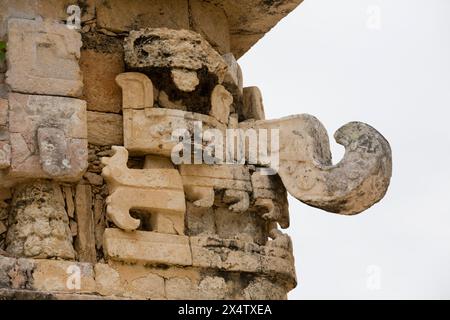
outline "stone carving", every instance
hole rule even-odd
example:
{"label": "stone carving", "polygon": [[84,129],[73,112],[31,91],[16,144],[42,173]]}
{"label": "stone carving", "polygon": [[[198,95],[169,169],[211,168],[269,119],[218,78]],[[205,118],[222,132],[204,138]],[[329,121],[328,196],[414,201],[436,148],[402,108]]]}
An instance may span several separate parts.
{"label": "stone carving", "polygon": [[215,196],[215,190],[225,190],[224,198],[224,202],[230,204],[229,209],[236,212],[244,212],[248,210],[249,206],[249,194],[252,190],[249,171],[246,167],[233,165],[197,165],[180,165],[179,169],[182,177],[187,199],[193,202],[195,206],[204,207],[213,207]]}
{"label": "stone carving", "polygon": [[14,93],[9,94],[9,130],[11,138],[11,166],[8,172],[8,178],[0,183],[8,183],[8,180],[16,180],[50,178],[61,181],[76,181],[80,179],[87,167],[87,143],[86,106],[84,101],[70,98],[35,95],[26,95]]}
{"label": "stone carving", "polygon": [[123,73],[117,76],[116,79],[117,84],[122,88],[123,98],[122,109],[144,109],[153,107],[154,100],[153,91],[153,85],[150,79],[142,73],[129,72],[127,73]]}
{"label": "stone carving", "polygon": [[280,162],[278,173],[289,193],[301,201],[313,206],[332,212],[342,214],[358,214],[382,199],[388,188],[392,172],[392,163],[391,150],[389,144],[381,134],[371,127],[363,123],[353,122],[346,125],[337,131],[335,135],[336,141],[346,148],[345,157],[337,164],[332,166],[328,136],[324,127],[316,118],[308,115],[297,115],[276,120],[260,121],[252,121],[241,123],[240,127],[244,129],[252,128],[263,129],[278,129],[280,134],[279,158]]}
{"label": "stone carving", "polygon": [[77,97],[81,96],[83,85],[78,61],[80,57],[81,37],[79,33],[68,28],[64,25],[36,20],[10,19],[8,25],[8,69],[6,81],[13,91],[29,93]]}
{"label": "stone carving", "polygon": [[16,256],[40,258],[52,258],[73,259],[75,255],[72,243],[72,237],[70,232],[67,214],[64,207],[64,201],[61,190],[57,184],[46,181],[37,181],[30,185],[29,184],[17,186],[12,201],[12,209],[7,237],[7,252]]}
{"label": "stone carving", "polygon": [[140,220],[133,218],[130,214],[130,209],[144,209],[151,218],[151,226],[152,230],[165,233],[184,234],[184,217],[186,208],[182,182],[178,171],[174,169],[129,169],[127,166],[128,156],[128,152],[124,147],[113,147],[114,154],[111,158],[103,157],[102,162],[105,166],[102,172],[103,177],[107,180],[110,195],[107,199],[107,214],[111,219],[119,228],[130,231],[138,228],[141,222]]}

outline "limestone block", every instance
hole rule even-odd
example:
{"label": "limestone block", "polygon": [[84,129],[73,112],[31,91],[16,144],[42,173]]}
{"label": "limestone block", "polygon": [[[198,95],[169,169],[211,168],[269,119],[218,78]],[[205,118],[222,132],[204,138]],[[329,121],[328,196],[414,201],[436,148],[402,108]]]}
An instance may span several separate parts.
{"label": "limestone block", "polygon": [[228,124],[230,112],[230,108],[233,102],[233,97],[231,93],[226,90],[224,86],[218,84],[214,89],[211,95],[211,108],[210,115],[215,118],[219,121],[225,124]]}
{"label": "limestone block", "polygon": [[129,263],[137,263],[147,265],[158,265],[162,264],[167,265],[174,265],[187,266],[192,265],[191,253],[189,243],[189,238],[185,236],[164,234],[161,233],[137,231],[131,232],[125,232],[118,229],[106,229],[104,235],[104,243],[103,248],[108,259]]}
{"label": "limestone block", "polygon": [[33,289],[37,290],[50,292],[54,291],[57,292],[90,293],[95,292],[96,287],[96,283],[94,279],[94,270],[91,264],[85,263],[78,263],[70,261],[42,260],[35,260],[35,267],[33,271]]}
{"label": "limestone block", "polygon": [[174,29],[189,29],[188,0],[154,0],[150,3],[138,0],[129,0],[125,2],[121,0],[110,0],[107,2],[99,2],[96,7],[97,15],[97,25],[102,28],[116,32],[122,32],[136,30],[149,27],[155,28],[160,27],[166,27]]}
{"label": "limestone block", "polygon": [[6,81],[13,91],[38,94],[78,97],[82,95],[83,84],[78,61],[80,57],[81,37],[79,33],[60,24],[33,20],[11,19],[8,24],[8,69]]}
{"label": "limestone block", "polygon": [[328,136],[325,127],[315,118],[308,115],[297,115],[275,120],[262,121],[248,121],[240,123],[240,128],[244,130],[251,128],[255,129],[278,130],[279,136],[279,146],[268,144],[269,152],[279,156],[279,164],[278,173],[284,185],[289,193],[301,201],[330,212],[342,214],[357,214],[368,208],[383,198],[389,185],[392,172],[392,156],[389,144],[381,134],[367,124],[356,122],[349,123],[338,130],[335,135],[336,141],[345,146],[346,152],[343,159],[337,165],[332,165]]}
{"label": "limestone block", "polygon": [[87,103],[87,109],[92,111],[118,113],[121,113],[122,97],[120,87],[116,84],[115,79],[117,75],[123,72],[125,68],[123,58],[123,54],[119,52],[117,53],[99,52],[91,49],[81,50],[80,66],[84,82],[84,87],[83,98]]}
{"label": "limestone block", "polygon": [[230,37],[228,19],[226,14],[222,7],[211,3],[199,0],[191,0],[189,4],[192,22],[192,29],[200,33],[215,49],[222,53],[230,52]]}
{"label": "limestone block", "polygon": [[193,136],[196,127],[201,121],[203,130],[214,129],[218,129],[225,133],[226,126],[212,117],[196,113],[187,112],[179,110],[173,110],[158,108],[149,108],[145,110],[127,109],[124,110],[124,145],[128,151],[133,155],[142,155],[151,154],[171,157],[172,152],[178,144],[177,140],[172,138],[172,133],[180,129],[185,129]]}
{"label": "limestone block", "polygon": [[[158,68],[181,69],[198,72],[204,68],[211,74],[217,77],[220,84],[223,80],[227,70],[227,65],[220,55],[197,33],[186,30],[179,30],[177,31],[165,28],[156,28],[137,31],[132,31],[125,41],[125,60],[129,68],[138,71],[143,71],[153,68]],[[170,55],[165,54],[170,51]],[[200,78],[200,83],[204,80]]]}
{"label": "limestone block", "polygon": [[127,297],[135,299],[165,299],[165,282],[164,278],[156,274],[152,273],[150,268],[139,266],[118,265],[114,263],[110,265],[102,264],[96,264],[95,268],[97,287],[97,292],[106,296],[116,296]]}
{"label": "limestone block", "polygon": [[264,277],[257,277],[249,283],[243,290],[242,294],[244,299],[249,300],[287,300],[286,292],[290,290],[280,283],[277,283]]}
{"label": "limestone block", "polygon": [[95,263],[96,257],[94,225],[94,221],[92,207],[92,193],[91,186],[83,183],[79,183],[76,188],[75,203],[76,223],[77,221],[78,234],[75,240],[75,245],[78,255],[79,261]]}
{"label": "limestone block", "polygon": [[87,167],[87,143],[86,106],[84,101],[69,98],[33,95],[27,95],[12,93],[9,96],[9,130],[11,134],[11,169],[8,175],[13,178],[50,178],[62,181],[76,181],[80,179]]}
{"label": "limestone block", "polygon": [[7,252],[19,257],[51,258],[74,259],[75,255],[72,244],[72,238],[69,226],[69,220],[64,205],[64,200],[59,185],[46,181],[35,181],[31,184],[24,184],[15,187],[11,206],[10,221],[7,237]]}
{"label": "limestone block", "polygon": [[87,111],[87,128],[88,142],[91,144],[100,146],[117,145],[123,145],[123,119],[121,115],[116,114]]}
{"label": "limestone block", "polygon": [[244,120],[250,119],[261,120],[265,120],[265,115],[261,92],[260,92],[259,88],[255,87],[247,87],[243,89],[243,106],[242,115]]}
{"label": "limestone block", "polygon": [[175,234],[184,234],[184,219],[186,208],[183,187],[181,177],[176,169],[131,169],[127,168],[128,154],[126,148],[113,146],[114,155],[110,158],[102,158],[102,163],[106,166],[101,173],[107,182],[110,194],[107,200],[107,214],[118,227],[129,231],[137,229],[141,223],[141,221],[130,216],[130,209],[137,208],[146,212],[151,218],[152,230],[158,231],[162,231]]}
{"label": "limestone block", "polygon": [[229,271],[235,271],[257,273],[261,272],[260,254],[228,248],[225,242],[220,240],[213,240],[209,238],[195,237],[190,237],[192,254],[192,263],[194,267],[211,268]]}
{"label": "limestone block", "polygon": [[243,94],[243,77],[241,68],[237,61],[232,53],[227,53],[221,56],[228,65],[228,69],[223,84],[234,96],[238,96]]}

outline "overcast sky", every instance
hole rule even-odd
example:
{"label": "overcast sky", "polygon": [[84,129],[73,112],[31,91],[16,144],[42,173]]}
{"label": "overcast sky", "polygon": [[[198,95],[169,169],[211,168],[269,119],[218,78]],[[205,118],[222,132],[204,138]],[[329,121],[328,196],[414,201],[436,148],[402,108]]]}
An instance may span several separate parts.
{"label": "overcast sky", "polygon": [[[313,114],[322,121],[331,136],[340,126],[355,120],[365,122],[375,127],[389,140],[393,151],[394,170],[390,189],[382,202],[358,216],[350,217],[340,216],[311,208],[290,197],[291,226],[287,231],[293,239],[298,281],[298,286],[290,294],[290,299],[333,298],[377,299],[382,298],[450,298],[450,60],[450,0],[305,0],[298,8],[281,22],[240,60],[246,86],[258,86],[263,94],[267,119],[302,113]],[[343,157],[343,148],[332,141],[333,160],[337,162]]]}

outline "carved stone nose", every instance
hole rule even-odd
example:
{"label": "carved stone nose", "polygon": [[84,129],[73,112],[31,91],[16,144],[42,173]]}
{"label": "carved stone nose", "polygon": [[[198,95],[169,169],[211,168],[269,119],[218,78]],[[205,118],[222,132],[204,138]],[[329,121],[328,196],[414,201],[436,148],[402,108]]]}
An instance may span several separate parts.
{"label": "carved stone nose", "polygon": [[377,130],[366,124],[358,122],[349,123],[338,130],[335,135],[336,141],[345,147],[345,154],[342,160],[336,165],[332,165],[329,139],[324,127],[315,117],[308,115],[298,115],[275,120],[265,120],[243,123],[240,128],[267,129],[279,129],[279,167],[278,172],[288,192],[297,199],[309,205],[334,213],[350,215],[359,213],[370,207],[382,199],[388,188],[392,173],[392,158],[390,145],[387,141]]}

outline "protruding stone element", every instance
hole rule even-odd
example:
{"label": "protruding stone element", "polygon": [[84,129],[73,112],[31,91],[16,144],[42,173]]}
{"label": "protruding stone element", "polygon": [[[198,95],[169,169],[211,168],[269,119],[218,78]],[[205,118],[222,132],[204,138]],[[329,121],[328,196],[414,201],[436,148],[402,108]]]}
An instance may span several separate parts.
{"label": "protruding stone element", "polygon": [[154,232],[146,232],[138,231],[131,233],[125,232],[118,229],[106,229],[104,235],[104,243],[103,247],[106,255],[109,259],[129,263],[138,263],[148,265],[161,265],[159,264],[186,266],[192,265],[191,252],[189,242],[189,238],[186,236],[163,234]]}
{"label": "protruding stone element", "polygon": [[242,212],[240,213],[247,211],[249,207],[249,196],[248,192],[239,190],[233,190],[227,189],[229,190],[225,190],[223,201],[228,204],[231,204],[229,208],[229,210],[233,211],[234,212]]}
{"label": "protruding stone element", "polygon": [[282,181],[278,175],[264,175],[257,171],[252,174],[251,178],[253,190],[253,197],[255,200],[255,206],[259,209],[258,211],[264,220],[278,222],[282,228],[287,229],[290,223],[289,214],[289,207],[287,199],[287,193]]}
{"label": "protruding stone element", "polygon": [[192,71],[188,71],[181,69],[173,69],[171,72],[171,77],[174,83],[179,90],[186,92],[190,92],[194,91],[199,84],[199,79],[196,72]]}
{"label": "protruding stone element", "polygon": [[265,120],[265,115],[263,103],[262,99],[262,95],[258,87],[247,87],[243,89],[243,104],[242,117],[246,120],[250,119],[259,120]]}
{"label": "protruding stone element", "polygon": [[153,68],[158,68],[181,69],[198,72],[202,69],[205,68],[209,74],[215,75],[221,84],[227,71],[227,65],[219,54],[198,34],[194,32],[186,30],[173,30],[165,28],[155,28],[138,31],[131,31],[129,36],[125,42],[125,61],[130,68],[137,71],[144,71]]}
{"label": "protruding stone element", "polygon": [[122,88],[123,95],[122,109],[144,109],[153,107],[154,100],[153,91],[153,85],[150,79],[145,75],[141,73],[131,72],[123,73],[117,76],[116,79],[117,84]]}
{"label": "protruding stone element", "polygon": [[27,95],[13,93],[9,94],[9,130],[11,134],[11,145],[12,151],[9,178],[29,179],[50,178],[61,181],[79,181],[87,167],[87,158],[88,154],[87,147],[86,104],[81,100],[69,98],[35,95]]}
{"label": "protruding stone element", "polygon": [[[142,221],[131,217],[130,210],[134,208],[144,210],[149,217],[161,215],[166,219],[152,217],[151,221],[156,225],[151,225],[151,229],[157,231],[162,229],[166,232],[170,231],[175,234],[184,234],[184,219],[186,208],[183,187],[180,174],[174,169],[131,169],[127,168],[128,152],[124,147],[113,147],[114,155],[110,158],[103,158],[102,163],[107,166],[103,169],[102,174],[108,184],[110,195],[107,199],[107,214],[118,227],[128,231],[137,229]],[[171,230],[168,230],[167,223],[167,219],[171,222],[172,226]],[[160,221],[165,225],[159,226]]]}
{"label": "protruding stone element", "polygon": [[223,85],[217,85],[214,89],[211,95],[211,108],[210,115],[215,118],[219,121],[225,124],[228,124],[230,112],[230,108],[233,102],[233,97],[230,92],[227,91]]}
{"label": "protruding stone element", "polygon": [[7,83],[13,91],[26,93],[77,97],[81,96],[83,87],[82,78],[78,62],[80,57],[81,37],[79,33],[68,28],[64,25],[45,21],[18,19],[10,19],[8,25],[8,62]]}
{"label": "protruding stone element", "polygon": [[223,60],[224,59],[228,66],[228,70],[225,77],[223,85],[234,94],[238,95],[243,95],[243,77],[241,68],[232,53],[228,53],[223,55],[222,54]]}
{"label": "protruding stone element", "polygon": [[20,185],[15,188],[11,207],[10,220],[7,238],[7,252],[17,257],[50,258],[75,259],[75,254],[72,244],[72,238],[69,226],[69,220],[64,207],[64,201],[60,187],[57,184],[46,181],[36,181],[31,184]]}
{"label": "protruding stone element", "polygon": [[278,129],[280,145],[279,152],[279,174],[288,192],[299,200],[308,204],[331,212],[350,215],[360,213],[382,199],[386,192],[389,185],[392,172],[392,156],[389,144],[381,134],[367,124],[356,122],[349,123],[337,131],[335,135],[336,141],[344,146],[346,150],[344,157],[338,164],[332,165],[328,135],[322,124],[315,118],[309,115],[297,115],[276,120],[264,121],[252,121],[241,123],[240,127],[244,129],[252,128],[259,129]]}

